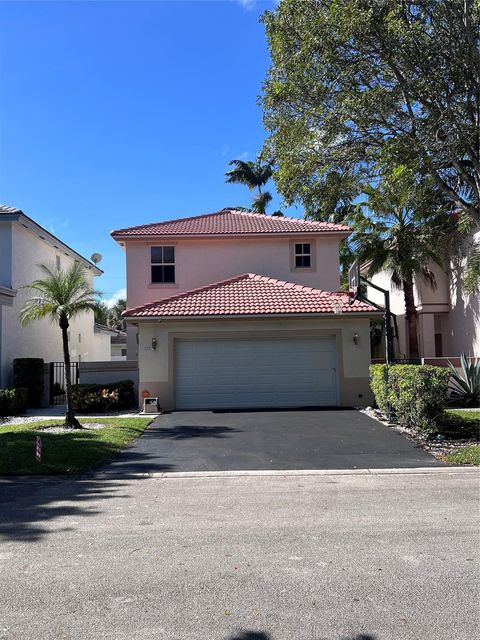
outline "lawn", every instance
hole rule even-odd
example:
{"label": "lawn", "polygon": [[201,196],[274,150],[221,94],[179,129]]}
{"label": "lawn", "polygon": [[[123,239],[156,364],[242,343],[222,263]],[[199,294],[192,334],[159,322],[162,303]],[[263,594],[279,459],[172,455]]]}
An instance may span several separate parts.
{"label": "lawn", "polygon": [[[129,443],[140,436],[150,422],[152,418],[133,418],[80,419],[82,423],[101,423],[109,426],[94,430],[77,430],[62,433],[40,432],[41,427],[57,424],[62,424],[62,420],[41,421],[20,425],[12,425],[0,426],[0,474],[54,474],[77,473],[93,469],[112,458]],[[35,443],[37,434],[42,436],[42,460],[39,464],[35,458]]]}
{"label": "lawn", "polygon": [[480,439],[480,410],[476,411],[457,409],[450,409],[445,412],[444,416],[441,421],[437,432],[449,439]]}
{"label": "lawn", "polygon": [[469,465],[480,466],[480,445],[475,444],[468,446],[459,448],[443,456],[442,460],[448,464],[457,465]]}

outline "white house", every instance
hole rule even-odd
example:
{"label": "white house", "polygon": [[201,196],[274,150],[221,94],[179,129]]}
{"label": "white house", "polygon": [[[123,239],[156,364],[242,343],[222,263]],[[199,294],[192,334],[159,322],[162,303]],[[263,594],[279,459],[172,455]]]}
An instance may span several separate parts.
{"label": "white house", "polygon": [[[419,351],[422,358],[456,358],[462,353],[475,357],[480,357],[480,296],[476,294],[466,295],[463,284],[465,259],[456,259],[450,261],[443,269],[437,265],[429,266],[435,277],[436,287],[432,288],[421,278],[416,278],[414,291],[418,320]],[[391,280],[391,273],[383,271],[371,278],[372,283],[390,291],[391,311],[397,315],[398,338],[395,342],[396,357],[408,358],[408,339],[403,292],[394,286]],[[369,286],[368,298],[383,305],[384,296]],[[469,243],[480,242],[480,230],[469,239]]]}
{"label": "white house", "polygon": [[[17,208],[0,205],[0,388],[12,385],[12,362],[14,358],[27,357],[41,357],[47,362],[63,360],[61,336],[59,328],[46,319],[21,328],[18,320],[19,311],[31,293],[21,287],[42,276],[37,264],[44,263],[54,264],[59,268],[66,268],[76,261],[81,263],[85,268],[89,282],[93,287],[94,277],[103,274],[102,270],[53,235]],[[110,360],[110,343],[111,333],[95,329],[93,312],[83,314],[71,322],[69,333],[71,354],[72,361]]]}

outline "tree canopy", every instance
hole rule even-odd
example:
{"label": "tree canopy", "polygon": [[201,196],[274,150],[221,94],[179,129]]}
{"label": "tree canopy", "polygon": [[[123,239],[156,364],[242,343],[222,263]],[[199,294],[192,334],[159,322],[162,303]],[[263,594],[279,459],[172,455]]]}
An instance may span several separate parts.
{"label": "tree canopy", "polygon": [[430,176],[454,210],[460,213],[459,226],[464,232],[473,229],[480,219],[480,0],[282,0],[277,8],[263,15],[271,56],[271,65],[265,82],[262,100],[266,127],[269,132],[265,152],[276,161],[274,179],[287,204],[301,200],[308,215],[317,217],[342,216],[366,184],[374,184],[398,166],[408,165],[421,176]]}

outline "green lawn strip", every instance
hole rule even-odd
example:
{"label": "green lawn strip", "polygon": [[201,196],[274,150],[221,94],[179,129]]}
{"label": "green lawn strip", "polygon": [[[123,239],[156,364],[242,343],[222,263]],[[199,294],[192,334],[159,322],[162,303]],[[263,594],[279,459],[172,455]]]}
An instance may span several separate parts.
{"label": "green lawn strip", "polygon": [[439,421],[438,432],[449,439],[480,439],[480,411],[469,411],[458,409],[449,409]]}
{"label": "green lawn strip", "polygon": [[[38,428],[58,424],[62,424],[62,420],[43,420],[29,424],[0,426],[0,474],[54,474],[77,473],[93,469],[113,457],[130,442],[140,436],[151,421],[151,418],[80,418],[81,423],[97,423],[109,425],[103,429],[89,430],[77,430],[61,433],[41,432]],[[42,436],[42,463],[37,463],[35,457],[35,443],[37,434]]]}
{"label": "green lawn strip", "polygon": [[480,466],[480,445],[476,445],[472,445],[456,449],[442,457],[442,460],[448,464],[457,465],[469,465]]}

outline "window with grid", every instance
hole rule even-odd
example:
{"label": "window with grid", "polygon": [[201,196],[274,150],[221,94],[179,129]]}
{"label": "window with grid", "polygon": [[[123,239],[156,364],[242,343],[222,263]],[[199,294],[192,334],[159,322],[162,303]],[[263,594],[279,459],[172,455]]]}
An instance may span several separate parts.
{"label": "window with grid", "polygon": [[151,283],[175,283],[175,248],[172,246],[162,246],[160,247],[151,247]]}
{"label": "window with grid", "polygon": [[295,267],[300,268],[311,267],[311,247],[310,243],[295,243]]}

